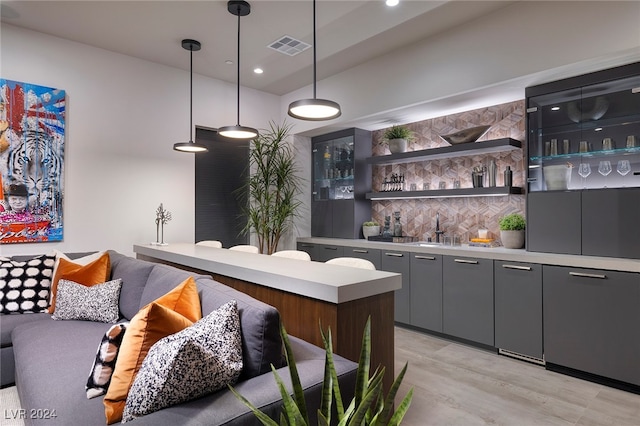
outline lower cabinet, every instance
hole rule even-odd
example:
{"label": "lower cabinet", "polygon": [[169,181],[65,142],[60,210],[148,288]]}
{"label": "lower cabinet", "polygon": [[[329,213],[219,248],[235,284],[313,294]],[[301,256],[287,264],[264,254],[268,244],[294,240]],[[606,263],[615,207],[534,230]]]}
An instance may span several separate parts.
{"label": "lower cabinet", "polygon": [[543,265],[544,349],[546,362],[634,384],[640,386],[640,274],[610,271],[603,271]]}
{"label": "lower cabinet", "polygon": [[510,262],[494,260],[495,323],[495,347],[531,357],[542,360],[543,354],[542,265],[516,262]]}
{"label": "lower cabinet", "polygon": [[401,323],[410,324],[411,317],[410,306],[411,299],[410,278],[410,257],[411,253],[407,252],[391,250],[383,250],[381,258],[381,269],[385,271],[398,273],[402,274],[402,288],[395,291],[394,299],[395,321]]}
{"label": "lower cabinet", "polygon": [[344,247],[344,256],[349,257],[353,257],[365,259],[370,261],[373,263],[377,270],[381,270],[381,250],[361,247]]}
{"label": "lower cabinet", "polygon": [[527,208],[526,247],[528,251],[552,253],[573,254],[581,254],[582,236],[581,238],[582,226],[581,191],[549,191],[547,192],[530,192],[527,196]]}
{"label": "lower cabinet", "polygon": [[411,325],[442,333],[442,255],[436,255],[412,253],[410,260],[410,290],[411,294],[410,303],[410,323]]}
{"label": "lower cabinet", "polygon": [[313,260],[321,262],[325,262],[328,260],[338,257],[344,257],[344,247],[338,245],[316,244],[315,251],[315,257],[316,258],[312,257]]}
{"label": "lower cabinet", "polygon": [[443,256],[443,333],[486,345],[494,346],[494,275],[493,260],[457,257],[453,256]]}
{"label": "lower cabinet", "polygon": [[297,250],[304,251],[308,253],[312,260],[316,260],[317,257],[316,250],[317,252],[316,245],[317,244],[311,243],[297,242]]}

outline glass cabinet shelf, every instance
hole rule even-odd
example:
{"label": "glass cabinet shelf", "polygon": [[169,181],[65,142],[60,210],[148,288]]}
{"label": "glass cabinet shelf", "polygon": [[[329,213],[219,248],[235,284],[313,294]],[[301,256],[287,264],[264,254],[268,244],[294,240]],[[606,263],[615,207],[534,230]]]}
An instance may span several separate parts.
{"label": "glass cabinet shelf", "polygon": [[400,191],[378,192],[367,193],[365,198],[373,200],[381,200],[433,198],[476,197],[504,196],[512,194],[523,194],[523,188],[517,187],[480,187],[478,188],[467,188],[445,189],[414,191]]}

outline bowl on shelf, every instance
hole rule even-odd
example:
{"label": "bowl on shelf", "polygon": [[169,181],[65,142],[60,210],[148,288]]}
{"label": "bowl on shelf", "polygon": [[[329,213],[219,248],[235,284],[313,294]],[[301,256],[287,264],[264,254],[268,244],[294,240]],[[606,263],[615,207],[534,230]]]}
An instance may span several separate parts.
{"label": "bowl on shelf", "polygon": [[445,141],[452,145],[467,143],[471,143],[476,141],[486,133],[491,127],[489,124],[484,126],[478,126],[470,128],[446,135],[438,135]]}
{"label": "bowl on shelf", "polygon": [[571,165],[567,164],[562,164],[560,165],[553,165],[543,166],[543,171],[544,179],[546,186],[547,190],[567,190],[571,179],[571,173],[572,169]]}

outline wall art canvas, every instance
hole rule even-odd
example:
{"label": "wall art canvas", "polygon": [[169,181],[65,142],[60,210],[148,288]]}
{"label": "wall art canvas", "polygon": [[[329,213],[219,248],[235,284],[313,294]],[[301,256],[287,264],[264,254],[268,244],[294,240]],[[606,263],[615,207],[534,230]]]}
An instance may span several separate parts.
{"label": "wall art canvas", "polygon": [[0,244],[58,241],[63,240],[64,151],[65,139],[65,91],[33,84],[8,80],[0,78]]}

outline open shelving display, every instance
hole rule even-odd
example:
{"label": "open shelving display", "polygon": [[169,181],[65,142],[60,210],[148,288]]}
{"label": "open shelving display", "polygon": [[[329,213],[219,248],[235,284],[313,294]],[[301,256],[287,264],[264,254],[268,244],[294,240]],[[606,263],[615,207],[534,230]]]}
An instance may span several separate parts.
{"label": "open shelving display", "polygon": [[444,198],[469,197],[504,196],[514,194],[523,194],[523,188],[519,187],[480,187],[476,188],[465,188],[443,189],[412,191],[400,191],[378,192],[367,193],[365,198],[373,200],[413,199],[426,198]]}

